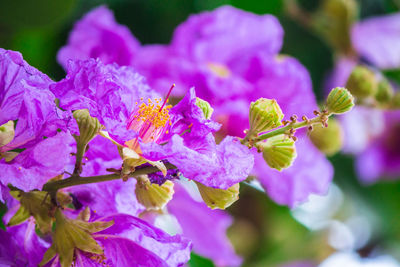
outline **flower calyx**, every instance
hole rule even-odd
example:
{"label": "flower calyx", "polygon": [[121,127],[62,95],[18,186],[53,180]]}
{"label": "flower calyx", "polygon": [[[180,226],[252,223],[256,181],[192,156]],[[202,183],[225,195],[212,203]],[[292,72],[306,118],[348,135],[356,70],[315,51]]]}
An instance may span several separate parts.
{"label": "flower calyx", "polygon": [[297,154],[294,139],[288,138],[284,135],[279,135],[270,138],[264,142],[259,142],[258,145],[259,149],[262,151],[263,157],[266,162],[270,167],[280,171],[289,167],[292,165],[294,160],[297,156]]}
{"label": "flower calyx", "polygon": [[196,97],[196,104],[202,111],[206,119],[210,119],[212,115],[214,110],[208,102],[198,97]]}
{"label": "flower calyx", "polygon": [[156,183],[151,183],[146,174],[141,176],[137,177],[137,182],[135,192],[137,199],[147,210],[160,210],[164,208],[167,203],[171,200],[174,193],[174,183],[168,180],[161,185],[155,184]]}
{"label": "flower calyx", "polygon": [[42,266],[49,262],[57,255],[59,256],[60,265],[63,267],[68,267],[72,265],[74,258],[75,250],[78,249],[85,252],[98,255],[103,255],[104,253],[103,249],[94,239],[91,234],[101,231],[113,225],[114,221],[104,222],[100,221],[90,222],[81,219],[83,218],[88,219],[88,213],[86,209],[82,212],[86,213],[83,215],[80,214],[77,219],[70,219],[65,216],[60,209],[57,209],[55,213],[55,227],[53,235],[53,242],[49,249],[45,253],[42,260],[38,266]]}
{"label": "flower calyx", "polygon": [[223,189],[208,187],[198,182],[195,182],[203,200],[209,208],[214,209],[226,209],[239,199],[239,190],[240,186],[239,183],[232,186],[225,190]]}
{"label": "flower calyx", "polygon": [[[52,202],[47,192],[41,191],[34,191],[26,192],[12,188],[9,194],[20,202],[20,206],[17,211],[9,221],[7,225],[8,226],[18,225],[26,220],[31,216],[33,216],[35,220],[36,224],[38,228],[42,234],[47,234],[51,232],[52,224],[54,220],[54,211],[55,207]],[[71,197],[61,192],[57,192],[57,200],[60,206],[65,206],[71,203],[72,201]]]}

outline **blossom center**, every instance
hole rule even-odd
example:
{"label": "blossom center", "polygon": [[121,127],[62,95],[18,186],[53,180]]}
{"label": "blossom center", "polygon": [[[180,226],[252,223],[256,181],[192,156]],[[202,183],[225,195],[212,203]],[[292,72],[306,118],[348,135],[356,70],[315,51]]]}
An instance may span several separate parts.
{"label": "blossom center", "polygon": [[222,64],[217,63],[213,63],[209,62],[208,64],[207,62],[207,66],[211,71],[213,73],[219,77],[223,78],[227,78],[231,76],[231,72],[228,68],[228,67]]}
{"label": "blossom center", "polygon": [[166,105],[168,101],[168,97],[174,85],[173,85],[170,90],[164,102],[160,102],[163,100],[161,98],[153,99],[148,98],[146,102],[141,98],[141,103],[136,103],[136,106],[130,117],[130,121],[127,127],[128,129],[136,131],[138,134],[138,138],[126,142],[126,145],[140,154],[140,149],[138,141],[139,137],[144,143],[154,142],[158,142],[162,138],[165,133],[168,133],[168,128],[171,124],[169,112],[172,107],[171,105]]}

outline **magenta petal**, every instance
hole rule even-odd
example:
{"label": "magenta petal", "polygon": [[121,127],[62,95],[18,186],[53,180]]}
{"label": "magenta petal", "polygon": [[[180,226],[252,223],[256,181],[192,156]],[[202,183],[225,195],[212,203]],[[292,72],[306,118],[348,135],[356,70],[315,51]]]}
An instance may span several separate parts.
{"label": "magenta petal", "polygon": [[71,118],[69,113],[57,109],[54,95],[47,89],[53,81],[44,74],[32,67],[24,61],[20,53],[1,49],[0,51],[0,126],[10,120],[18,120],[15,131],[15,136],[13,140],[5,146],[0,148],[0,152],[11,150],[17,148],[25,148],[40,141],[45,137],[49,137],[54,136],[59,128],[65,130],[68,123]]}
{"label": "magenta petal", "polygon": [[91,115],[97,118],[105,126],[111,137],[122,143],[136,137],[136,132],[127,129],[127,125],[131,114],[135,107],[135,103],[139,101],[142,96],[145,99],[150,98],[152,99],[158,96],[149,88],[145,82],[145,78],[137,73],[130,67],[120,67],[115,64],[105,65],[98,60],[91,59],[84,61],[70,61],[68,67],[68,74],[66,78],[49,87],[55,95],[60,98],[60,107],[67,110],[88,109]]}
{"label": "magenta petal", "polygon": [[177,27],[174,33],[172,44],[172,48],[184,57],[197,61],[227,63],[235,58],[258,50],[262,50],[266,53],[271,54],[277,53],[281,48],[283,39],[283,30],[277,19],[270,15],[265,15],[261,16],[238,9],[231,6],[224,6],[212,11],[190,16],[188,20]]}
{"label": "magenta petal", "polygon": [[380,68],[396,68],[400,67],[400,37],[398,33],[400,30],[400,13],[382,16],[366,19],[354,25],[352,31],[352,42],[358,53],[370,61],[371,63]]}
{"label": "magenta petal", "polygon": [[73,141],[72,135],[61,132],[55,136],[45,139],[39,143],[21,152],[14,160],[9,163],[0,160],[0,164],[2,171],[0,174],[0,181],[3,185],[7,185],[9,183],[25,191],[36,189],[41,189],[44,183],[45,183],[50,179],[64,172],[64,168],[70,162],[71,144]]}
{"label": "magenta petal", "polygon": [[17,266],[32,266],[28,264],[29,259],[26,256],[21,250],[19,246],[18,247],[19,242],[15,240],[14,235],[1,229],[0,230],[0,266],[5,266],[3,267],[10,266],[12,267]]}
{"label": "magenta petal", "polygon": [[203,138],[198,137],[193,139],[185,140],[178,135],[174,135],[168,143],[162,146],[152,143],[142,145],[143,156],[151,160],[158,160],[165,159],[176,166],[186,178],[194,180],[211,187],[225,189],[246,179],[252,168],[254,163],[254,159],[248,148],[241,144],[238,139],[230,136],[226,137],[220,144],[216,145],[214,138],[211,133]]}
{"label": "magenta petal", "polygon": [[294,207],[299,204],[306,201],[311,194],[317,194],[322,195],[326,193],[333,177],[333,167],[321,152],[317,150],[305,136],[301,136],[296,143],[296,146],[298,155],[291,167],[280,172],[269,167],[265,162],[261,154],[259,154],[255,157],[256,161],[254,171],[269,197],[279,204]]}
{"label": "magenta petal", "polygon": [[59,63],[66,69],[70,59],[77,60],[81,60],[91,58],[98,58],[106,64],[112,63],[116,63],[120,65],[130,65],[139,47],[139,43],[127,27],[119,24],[115,20],[113,14],[106,6],[101,6],[87,13],[81,20],[77,22],[69,37],[67,45],[60,49],[57,58]]}
{"label": "magenta petal", "polygon": [[239,266],[242,262],[241,258],[236,255],[230,242],[226,235],[226,231],[232,222],[232,218],[227,214],[229,213],[219,210],[212,210],[205,205],[204,203],[193,200],[183,188],[175,184],[175,192],[174,197],[168,204],[168,211],[176,217],[183,231],[183,235],[189,238],[193,243],[193,248],[194,252],[204,257],[212,259],[217,266]]}
{"label": "magenta petal", "polygon": [[[146,222],[138,218],[132,216],[121,214],[116,214],[116,215],[105,217],[100,220],[107,221],[114,220],[114,225],[109,228],[95,234],[94,237],[99,236],[105,236],[114,235],[126,238],[132,241],[151,252],[155,254],[170,266],[178,266],[186,263],[189,259],[192,245],[189,240],[179,235],[171,236],[159,229],[152,226]],[[152,255],[149,251],[148,255]]]}
{"label": "magenta petal", "polygon": [[[169,264],[159,257],[155,251],[151,249],[144,248],[138,244],[127,238],[118,236],[108,235],[94,235],[94,237],[101,245],[104,249],[104,251],[107,261],[113,264],[113,266],[158,266],[162,267],[173,266],[178,266],[178,264]],[[84,263],[89,260],[86,260],[81,262]],[[86,267],[86,265],[82,265],[82,267]]]}

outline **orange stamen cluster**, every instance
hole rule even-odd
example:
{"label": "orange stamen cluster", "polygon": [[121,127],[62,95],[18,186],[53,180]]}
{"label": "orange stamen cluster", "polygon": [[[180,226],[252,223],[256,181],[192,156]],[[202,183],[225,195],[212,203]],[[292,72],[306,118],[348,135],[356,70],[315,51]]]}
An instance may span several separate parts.
{"label": "orange stamen cluster", "polygon": [[[172,107],[170,104],[164,107],[160,105],[161,98],[153,100],[148,99],[147,103],[143,102],[140,104],[137,110],[133,116],[133,120],[141,121],[148,123],[152,125],[156,128],[160,128],[165,127],[168,122],[170,117],[169,115],[169,111]],[[138,105],[138,103],[135,104]]]}

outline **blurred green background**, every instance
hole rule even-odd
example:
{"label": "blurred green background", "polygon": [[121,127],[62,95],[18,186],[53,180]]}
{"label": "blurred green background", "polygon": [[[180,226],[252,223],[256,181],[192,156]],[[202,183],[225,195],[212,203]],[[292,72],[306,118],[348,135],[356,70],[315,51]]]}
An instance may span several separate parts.
{"label": "blurred green background", "polygon": [[[117,21],[128,26],[134,35],[143,43],[168,43],[175,27],[186,19],[190,14],[213,9],[221,5],[228,4],[260,14],[270,13],[278,17],[285,30],[285,38],[282,53],[296,57],[307,67],[310,72],[317,97],[322,100],[324,79],[334,65],[334,55],[338,53],[346,53],[346,42],[338,43],[337,40],[346,41],[346,34],[334,36],[335,32],[330,32],[336,39],[330,40],[324,34],[302,24],[287,12],[284,0],[117,0],[110,1],[89,0],[2,0],[0,12],[0,47],[20,51],[29,63],[56,80],[62,79],[65,73],[56,61],[56,55],[59,48],[64,45],[73,24],[87,12],[98,5],[105,4],[114,11]],[[245,266],[274,266],[294,260],[310,260],[318,263],[336,250],[328,243],[329,232],[322,230],[310,230],[293,217],[294,212],[285,207],[278,206],[268,199],[265,194],[249,186],[242,186],[240,200],[231,207],[230,211],[235,217],[235,222],[229,231],[229,235],[239,253],[245,257]],[[372,186],[364,186],[359,183],[353,169],[353,158],[343,155],[337,155],[330,158],[336,169],[334,181],[342,194],[342,199],[333,215],[337,220],[345,220],[356,213],[370,219],[372,229],[369,232],[371,236],[365,244],[358,248],[361,255],[366,256],[377,249],[400,259],[400,226],[399,222],[400,204],[400,182],[381,182]],[[399,11],[400,0],[363,0],[357,2],[358,6],[354,12],[356,19]],[[308,12],[315,12],[321,4],[322,0],[304,0],[299,3],[302,9]],[[212,262],[193,254],[190,266],[212,266]]]}

